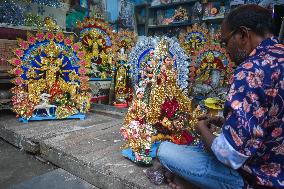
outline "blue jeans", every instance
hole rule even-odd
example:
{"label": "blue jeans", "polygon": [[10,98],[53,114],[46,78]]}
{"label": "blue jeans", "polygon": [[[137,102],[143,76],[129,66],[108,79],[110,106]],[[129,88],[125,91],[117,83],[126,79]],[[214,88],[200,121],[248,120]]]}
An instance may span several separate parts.
{"label": "blue jeans", "polygon": [[180,176],[189,182],[201,188],[206,189],[236,189],[243,188],[244,182],[242,178],[238,172],[226,166],[220,162],[212,155],[195,146],[178,145],[168,142],[162,142],[159,147],[157,154],[158,158],[163,166],[167,168],[171,172]]}

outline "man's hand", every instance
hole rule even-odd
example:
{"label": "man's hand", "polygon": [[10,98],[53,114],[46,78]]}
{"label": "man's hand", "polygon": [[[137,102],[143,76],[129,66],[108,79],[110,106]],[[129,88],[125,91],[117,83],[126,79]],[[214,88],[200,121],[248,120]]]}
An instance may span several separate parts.
{"label": "man's hand", "polygon": [[197,124],[196,123],[196,128],[195,128],[197,132],[201,134],[201,131],[205,129],[208,129],[209,131],[209,125],[210,127],[209,123],[209,119],[202,119],[204,120],[199,120]]}
{"label": "man's hand", "polygon": [[206,145],[207,149],[211,149],[211,144],[212,146],[213,141],[216,137],[217,136],[213,135],[211,130],[210,129],[210,119],[209,117],[205,115],[206,116],[203,116],[199,117],[199,120],[196,126],[196,129],[198,133],[200,133],[201,136]]}
{"label": "man's hand", "polygon": [[206,114],[204,115],[203,115],[197,118],[199,121],[204,120],[205,120],[210,124],[212,124],[218,127],[220,127],[224,124],[225,120],[223,117],[219,116],[213,116],[213,117],[207,114]]}

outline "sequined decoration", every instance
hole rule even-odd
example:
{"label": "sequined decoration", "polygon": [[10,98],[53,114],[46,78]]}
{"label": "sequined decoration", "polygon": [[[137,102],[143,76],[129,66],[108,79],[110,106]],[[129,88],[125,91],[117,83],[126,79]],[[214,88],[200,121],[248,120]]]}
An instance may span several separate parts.
{"label": "sequined decoration", "polygon": [[59,0],[32,0],[33,3],[36,3],[42,5],[54,7],[58,8],[62,6],[61,3],[63,1]]}
{"label": "sequined decoration", "polygon": [[127,106],[128,102],[131,102],[132,98],[131,80],[129,72],[130,72],[128,63],[127,59],[129,54],[135,45],[137,40],[137,37],[135,33],[131,31],[121,29],[121,30],[114,35],[114,42],[113,51],[115,55],[113,59],[115,66],[115,100],[114,105],[117,106]]}
{"label": "sequined decoration", "polygon": [[19,5],[13,0],[5,0],[0,2],[0,23],[4,23],[13,25],[17,26],[20,25],[24,25],[24,15],[25,9],[23,8]]}
{"label": "sequined decoration", "polygon": [[233,68],[234,64],[230,59],[228,54],[226,53],[225,49],[221,48],[220,44],[213,44],[209,45],[206,45],[198,51],[192,60],[193,62],[190,69],[190,94],[193,96],[202,96],[203,100],[205,98],[212,97],[219,98],[223,100],[226,98],[226,93],[229,79],[233,72]]}
{"label": "sequined decoration", "polygon": [[40,28],[44,26],[44,22],[42,18],[39,16],[32,13],[29,13],[25,15],[25,26],[37,27]]}
{"label": "sequined decoration", "polygon": [[[178,79],[177,78],[177,83],[184,93],[187,93],[188,82],[189,68],[189,58],[185,53],[183,49],[180,46],[176,38],[171,38],[165,37],[161,38],[155,37],[140,37],[135,47],[131,53],[130,52],[129,60],[129,64],[131,64],[132,68],[132,76],[134,85],[138,85],[141,80],[141,62],[144,58],[146,56],[149,54],[151,50],[153,50],[157,49],[158,44],[162,41],[167,41],[168,45],[168,50],[167,54],[171,54],[171,57],[175,57],[175,61],[174,66],[177,71]],[[161,60],[157,60],[157,66],[161,65],[162,60],[159,52],[155,54],[156,58]]]}
{"label": "sequined decoration", "polygon": [[92,69],[89,75],[93,77],[105,79],[108,77],[112,77],[113,73],[113,48],[112,50],[113,44],[113,33],[112,29],[109,24],[102,19],[96,18],[87,18],[83,21],[77,23],[77,27],[81,30],[80,35],[80,42],[82,43],[83,49],[85,53],[85,58]]}
{"label": "sequined decoration", "polygon": [[209,37],[208,30],[196,24],[192,25],[194,26],[188,27],[187,26],[186,31],[180,32],[179,39],[180,43],[182,47],[188,55],[193,55],[201,49],[204,45],[208,43],[209,39]]}
{"label": "sequined decoration", "polygon": [[[136,89],[137,99],[134,100],[133,104],[129,109],[125,119],[124,125],[121,131],[126,140],[131,143],[131,149],[135,152],[134,144],[140,144],[140,139],[134,139],[130,142],[130,138],[137,136],[136,132],[126,132],[126,131],[134,121],[141,124],[140,128],[145,127],[142,125],[148,125],[152,127],[151,138],[151,143],[152,143],[162,140],[169,140],[177,144],[189,144],[194,140],[189,132],[191,129],[188,121],[191,113],[191,100],[187,97],[185,93],[178,84],[178,79],[182,77],[178,74],[179,69],[183,66],[185,73],[188,74],[188,67],[184,66],[184,63],[188,61],[181,58],[188,57],[184,54],[180,54],[183,50],[177,45],[176,40],[167,37],[161,38],[146,38],[142,37],[141,49],[143,49],[140,53],[139,42],[132,52],[130,60],[135,68],[133,74],[139,87]],[[148,156],[141,150],[141,149],[136,153]],[[133,54],[134,50],[137,54]],[[145,99],[143,95],[147,96]]]}
{"label": "sequined decoration", "polygon": [[146,116],[148,112],[148,109],[146,104],[142,101],[144,93],[144,88],[139,88],[136,92],[137,96],[135,100],[134,100],[125,117],[123,127],[121,127],[120,131],[125,139],[126,143],[123,148],[130,148],[133,152],[135,156],[135,162],[141,162],[145,164],[150,164],[152,160],[152,159],[149,153],[150,153],[151,148],[152,144],[152,140],[153,130],[152,126],[146,123]]}
{"label": "sequined decoration", "polygon": [[72,36],[67,37],[60,31],[55,33],[38,31],[35,35],[28,33],[27,40],[18,39],[18,43],[19,47],[14,50],[15,57],[10,60],[10,63],[15,67],[10,72],[16,77],[11,81],[17,86],[12,89],[13,97],[12,96],[13,110],[18,114],[16,115],[28,120],[32,117],[43,116],[53,117],[59,119],[66,118],[69,116],[80,113],[86,113],[90,107],[90,95],[88,92],[88,77],[86,76],[87,70],[86,63],[84,59],[84,53],[81,49],[80,44],[76,43],[74,45]]}

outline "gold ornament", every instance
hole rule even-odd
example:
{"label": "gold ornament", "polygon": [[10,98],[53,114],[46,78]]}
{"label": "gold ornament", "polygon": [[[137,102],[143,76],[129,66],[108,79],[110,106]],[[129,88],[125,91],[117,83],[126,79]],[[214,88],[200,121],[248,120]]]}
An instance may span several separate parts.
{"label": "gold ornament", "polygon": [[57,24],[55,20],[54,19],[50,17],[46,17],[44,20],[44,25],[46,29],[47,27],[48,32],[49,31],[59,30],[60,28]]}
{"label": "gold ornament", "polygon": [[[9,62],[17,67],[12,70],[17,77],[13,80],[17,86],[12,91],[14,95],[12,99],[13,103],[13,110],[20,116],[27,119],[37,115],[37,109],[45,109],[48,116],[54,116],[50,114],[50,108],[55,108],[55,116],[57,119],[65,118],[71,115],[79,113],[86,113],[90,107],[90,95],[87,91],[88,87],[87,83],[88,77],[84,75],[87,66],[82,59],[84,57],[79,55],[82,53],[80,44],[73,44],[72,37],[64,37],[63,33],[59,32],[55,34],[52,32],[48,32],[45,34],[42,32],[37,32],[36,36],[29,34],[27,41],[22,40],[18,40],[19,48],[15,49],[16,58],[14,58]],[[74,53],[79,60],[79,62],[73,62],[74,60],[70,56],[74,57]],[[77,74],[77,68],[72,67],[74,63],[80,66]],[[25,69],[25,73],[21,71]]]}
{"label": "gold ornament", "polygon": [[147,119],[148,119],[148,123],[153,124],[159,122],[159,118],[161,114],[161,106],[165,101],[166,97],[171,99],[175,98],[178,102],[179,106],[180,104],[179,110],[186,113],[190,113],[191,111],[191,100],[189,100],[187,96],[185,96],[181,90],[177,85],[177,75],[176,71],[174,71],[172,67],[173,61],[171,58],[167,57],[164,61],[164,65],[161,69],[162,74],[160,75],[161,79],[161,84],[156,84],[156,85],[151,92],[150,98],[149,111]]}
{"label": "gold ornament", "polygon": [[195,24],[191,27],[187,27],[186,30],[187,31],[180,32],[179,39],[180,43],[182,47],[188,55],[193,55],[201,49],[205,44],[210,43],[209,40],[209,36],[208,31],[207,29],[202,27],[197,24]]}
{"label": "gold ornament", "polygon": [[113,39],[113,34],[112,29],[109,24],[102,19],[96,18],[87,18],[83,21],[77,23],[77,27],[82,31],[80,36],[83,46],[83,50],[85,53],[85,59],[90,66],[93,62],[96,66],[91,70],[91,74],[94,74],[96,78],[97,70],[102,70],[99,75],[102,79],[106,78],[110,76],[112,59],[113,53],[112,55]]}
{"label": "gold ornament", "polygon": [[162,39],[157,46],[155,50],[155,54],[157,57],[159,59],[168,55],[169,53],[169,44],[167,40],[166,39]]}

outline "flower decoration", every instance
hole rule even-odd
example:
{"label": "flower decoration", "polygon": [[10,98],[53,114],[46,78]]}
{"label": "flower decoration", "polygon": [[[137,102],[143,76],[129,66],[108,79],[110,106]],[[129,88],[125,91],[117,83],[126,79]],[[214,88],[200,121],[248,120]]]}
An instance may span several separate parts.
{"label": "flower decoration", "polygon": [[[226,88],[228,85],[228,81],[233,72],[233,68],[234,64],[230,59],[224,48],[221,48],[220,44],[213,44],[209,45],[207,44],[202,48],[193,56],[192,60],[193,64],[191,65],[190,72],[190,86],[193,91],[194,95],[197,95],[197,93],[201,93],[207,97],[217,97],[219,92],[222,88]],[[226,90],[224,89],[223,92],[224,94]]]}
{"label": "flower decoration", "polygon": [[39,31],[36,35],[37,40],[40,41],[41,41],[45,39],[45,37],[44,33],[40,32]]}
{"label": "flower decoration", "polygon": [[92,69],[91,73],[92,77],[99,77],[103,78],[107,75],[107,76],[111,76],[112,72],[112,61],[113,55],[112,51],[113,43],[113,34],[112,29],[107,22],[102,19],[96,18],[87,18],[81,22],[77,22],[77,27],[81,30],[80,35],[80,41],[82,44],[83,50],[85,53],[85,57],[91,66],[92,64]]}
{"label": "flower decoration", "polygon": [[202,48],[207,42],[208,44],[209,37],[208,30],[196,24],[195,23],[192,27],[188,27],[187,26],[186,31],[181,32],[179,36],[179,40],[182,47],[188,55],[193,55],[197,52],[198,52],[200,48]]}
{"label": "flower decoration", "polygon": [[14,66],[18,66],[22,64],[22,63],[21,59],[15,58],[14,58],[10,60],[10,64],[12,64]]}
{"label": "flower decoration", "polygon": [[27,39],[29,44],[34,44],[36,40],[36,38],[34,36],[28,35],[28,39]]}
{"label": "flower decoration", "polygon": [[[151,65],[154,59],[155,66],[159,66],[164,55],[169,55],[176,58],[175,61],[174,66],[177,71],[178,81],[177,81],[180,88],[185,92],[186,92],[188,86],[189,64],[189,58],[176,40],[172,38],[165,37],[161,38],[155,37],[141,37],[134,48],[131,52],[129,56],[128,61],[132,68],[132,77],[134,85],[138,85],[143,77],[144,70],[146,69],[147,65]],[[166,41],[166,46],[162,45],[161,41]],[[157,47],[160,43],[161,48]],[[150,54],[153,53],[153,55]]]}
{"label": "flower decoration", "polygon": [[20,47],[24,50],[26,50],[28,47],[28,43],[25,41],[18,39],[18,43]]}
{"label": "flower decoration", "polygon": [[[114,35],[114,40],[113,50],[115,53],[119,52],[121,48],[124,48],[125,52],[125,54],[129,54],[130,53],[132,49],[135,45],[137,41],[137,36],[134,32],[126,30],[121,29],[119,32]],[[119,57],[118,56],[114,56],[114,61],[117,62]]]}
{"label": "flower decoration", "polygon": [[130,52],[134,46],[136,42],[137,37],[134,32],[129,31],[125,30],[120,30],[115,36],[113,42],[114,40],[113,51],[115,56],[113,57],[113,61],[115,64],[115,100],[114,105],[119,107],[123,106],[126,107],[128,102],[132,101],[131,100],[131,88],[129,80],[130,80],[129,74],[130,70],[127,63],[128,56]]}
{"label": "flower decoration", "polygon": [[46,37],[48,40],[52,40],[54,37],[54,33],[50,32],[48,32],[46,33]]}
{"label": "flower decoration", "polygon": [[84,57],[85,53],[84,51],[79,51],[77,54],[78,57],[82,59]]}
{"label": "flower decoration", "polygon": [[82,43],[75,43],[73,46],[73,51],[78,52],[80,50],[81,44]]}
{"label": "flower decoration", "polygon": [[[54,33],[50,32],[44,33],[39,31],[34,35],[28,33],[27,41],[18,39],[19,48],[15,49],[15,57],[8,61],[15,67],[11,69],[10,73],[14,75],[15,77],[12,81],[16,86],[12,89],[13,97],[12,97],[13,109],[17,114],[18,116],[28,120],[34,117],[39,116],[49,117],[58,119],[65,118],[72,115],[80,113],[85,113],[90,108],[90,96],[88,92],[88,77],[84,75],[87,71],[87,65],[83,61],[84,52],[78,50],[81,49],[80,42],[75,45],[76,51],[73,50],[73,41],[71,37],[65,37],[63,32]],[[38,113],[38,110],[46,110],[42,113]]]}
{"label": "flower decoration", "polygon": [[67,37],[64,41],[67,46],[71,46],[73,42],[73,39],[69,37]]}
{"label": "flower decoration", "polygon": [[58,42],[62,42],[64,37],[63,33],[62,32],[58,32],[56,35],[56,39]]}
{"label": "flower decoration", "polygon": [[24,55],[24,51],[20,49],[15,49],[15,55],[19,57],[20,58]]}

